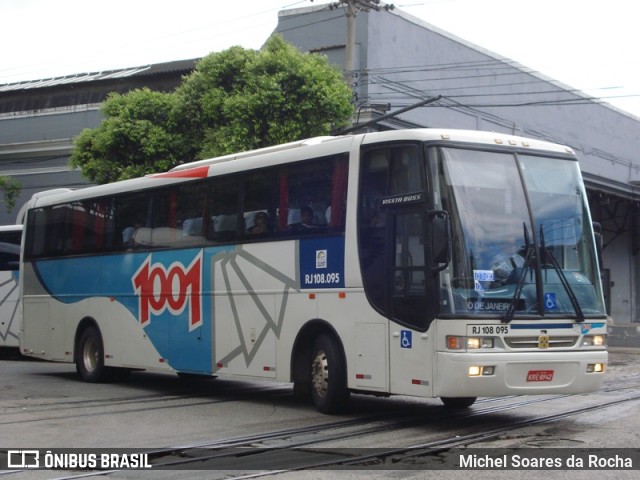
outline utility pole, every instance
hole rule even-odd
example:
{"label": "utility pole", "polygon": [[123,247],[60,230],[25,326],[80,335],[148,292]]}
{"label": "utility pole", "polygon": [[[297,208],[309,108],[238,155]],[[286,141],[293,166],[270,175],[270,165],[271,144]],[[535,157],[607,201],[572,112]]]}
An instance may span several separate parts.
{"label": "utility pole", "polygon": [[331,10],[345,6],[346,10],[347,24],[347,30],[345,51],[344,77],[346,82],[352,89],[354,88],[355,66],[356,26],[356,16],[361,11],[369,12],[371,10],[379,11],[383,10],[390,11],[396,7],[392,4],[385,4],[379,0],[338,0],[328,5]]}
{"label": "utility pole", "polygon": [[345,81],[349,86],[353,88],[354,75],[355,69],[355,51],[357,3],[356,1],[346,1],[346,7],[347,27],[347,31],[345,49],[345,58],[344,73]]}

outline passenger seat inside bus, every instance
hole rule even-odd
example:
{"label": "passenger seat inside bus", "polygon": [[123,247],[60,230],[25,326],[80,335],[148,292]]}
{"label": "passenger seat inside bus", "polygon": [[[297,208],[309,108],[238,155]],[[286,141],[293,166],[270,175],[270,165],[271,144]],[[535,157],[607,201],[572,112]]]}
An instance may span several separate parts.
{"label": "passenger seat inside bus", "polygon": [[212,240],[221,242],[233,240],[237,237],[238,216],[235,214],[220,214],[213,217],[212,226],[212,231],[210,236]]}

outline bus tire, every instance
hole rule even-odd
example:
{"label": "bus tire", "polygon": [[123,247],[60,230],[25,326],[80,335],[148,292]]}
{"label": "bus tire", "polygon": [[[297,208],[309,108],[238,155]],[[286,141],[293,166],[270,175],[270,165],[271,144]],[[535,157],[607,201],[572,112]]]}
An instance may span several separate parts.
{"label": "bus tire", "polygon": [[313,402],[317,410],[323,413],[337,413],[343,411],[346,406],[349,397],[349,393],[346,383],[346,369],[338,343],[332,335],[320,334],[314,342],[312,352],[311,375],[311,394]]}
{"label": "bus tire", "polygon": [[474,404],[477,398],[478,397],[441,397],[441,401],[447,408],[460,409],[467,408]]}
{"label": "bus tire", "polygon": [[295,381],[293,385],[293,391],[294,399],[301,402],[308,402],[311,397],[311,383],[308,381]]}
{"label": "bus tire", "polygon": [[101,334],[98,328],[94,326],[90,326],[84,329],[78,341],[76,352],[76,369],[82,380],[91,383],[99,383],[107,381],[111,379],[110,372],[104,364],[104,348]]}

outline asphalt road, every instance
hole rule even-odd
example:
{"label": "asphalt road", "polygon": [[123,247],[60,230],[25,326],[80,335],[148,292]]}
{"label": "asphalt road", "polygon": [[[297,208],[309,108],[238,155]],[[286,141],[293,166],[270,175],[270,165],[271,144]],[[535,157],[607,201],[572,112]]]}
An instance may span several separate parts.
{"label": "asphalt road", "polygon": [[[39,448],[151,448],[185,446],[282,430],[326,425],[330,422],[357,419],[361,415],[396,417],[414,413],[418,416],[442,415],[442,407],[438,399],[384,398],[354,395],[350,411],[338,417],[329,417],[316,412],[311,405],[297,401],[292,396],[291,385],[237,380],[216,380],[185,383],[175,376],[135,372],[127,382],[115,384],[87,384],[78,380],[73,365],[15,359],[5,354],[0,360],[0,450]],[[635,400],[538,425],[525,425],[513,431],[470,445],[479,448],[604,448],[640,450],[640,401]],[[447,470],[405,470],[303,471],[279,473],[277,478],[294,479],[337,478],[410,478],[449,479],[472,475],[476,478],[540,479],[540,470],[513,471],[495,468],[490,470],[457,471]],[[604,391],[582,400],[605,404],[616,395],[640,393],[640,350],[612,348],[607,376],[607,385],[619,385],[615,393]],[[405,444],[410,440],[433,437],[447,428],[445,424],[423,420],[414,427],[347,437],[333,444],[339,447],[362,446],[370,448]],[[491,422],[508,424],[511,418],[526,418],[527,414],[540,415],[550,408],[569,408],[577,401],[575,397],[557,398],[554,404],[541,403],[521,407],[518,414],[499,413],[484,417],[474,425],[468,421],[461,429],[492,427]],[[553,478],[636,478],[640,465],[635,465],[633,470],[552,470]],[[108,479],[165,478],[185,478],[185,471],[129,471],[110,473]],[[79,471],[25,471],[10,474],[12,480],[63,478],[77,478]],[[229,478],[242,472],[189,471],[188,478]],[[623,389],[626,381],[630,384],[629,391]],[[471,408],[481,411],[481,403]]]}

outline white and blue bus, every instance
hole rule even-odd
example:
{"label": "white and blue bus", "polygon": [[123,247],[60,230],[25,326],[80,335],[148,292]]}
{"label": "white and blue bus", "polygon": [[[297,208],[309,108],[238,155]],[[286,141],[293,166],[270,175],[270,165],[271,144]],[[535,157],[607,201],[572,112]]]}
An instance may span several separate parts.
{"label": "white and blue bus", "polygon": [[23,329],[21,333],[21,353],[44,359],[74,363],[82,379],[95,383],[133,369],[293,382],[295,394],[309,395],[322,413],[340,411],[351,392],[441,398],[445,405],[470,406],[478,396],[590,392],[600,388],[607,361],[606,318],[592,224],[577,159],[568,147],[507,135],[470,131],[419,129],[313,139],[186,164],[165,173],[75,191],[38,196],[28,204],[22,272]]}
{"label": "white and blue bus", "polygon": [[19,273],[20,251],[22,232],[22,225],[0,226],[0,347],[19,348],[20,317],[19,312]]}

